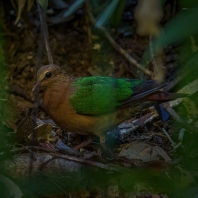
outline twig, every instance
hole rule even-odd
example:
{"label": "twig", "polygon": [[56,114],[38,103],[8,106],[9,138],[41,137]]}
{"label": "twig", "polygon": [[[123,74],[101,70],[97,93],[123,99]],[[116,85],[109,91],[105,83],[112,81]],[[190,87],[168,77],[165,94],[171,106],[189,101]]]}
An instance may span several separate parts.
{"label": "twig", "polygon": [[150,52],[152,59],[153,66],[154,72],[153,80],[154,79],[159,82],[163,82],[164,80],[165,72],[165,68],[163,67],[163,63],[162,59],[163,53],[161,50],[156,53],[158,54],[154,55],[153,44],[153,37],[151,34],[149,37],[149,44]]}
{"label": "twig", "polygon": [[44,36],[45,44],[48,58],[49,64],[53,64],[53,60],[50,47],[49,45],[48,34],[47,27],[46,25],[45,14],[43,13],[43,9],[42,9],[40,4],[37,2],[37,5],[39,13],[40,20],[41,24],[41,28]]}
{"label": "twig", "polygon": [[172,139],[168,133],[163,127],[162,130],[171,143],[172,146],[174,147],[176,144]]}
{"label": "twig", "polygon": [[[178,147],[182,146],[183,136],[184,138],[184,132],[187,130],[184,128],[182,128],[179,133],[178,139],[179,141],[180,142],[176,144],[178,145],[175,145],[173,149],[172,148],[171,152],[175,151]],[[191,119],[190,119],[186,122],[189,124],[191,124],[193,120]]]}
{"label": "twig", "polygon": [[10,153],[15,154],[17,153],[21,153],[29,151],[29,149],[37,150],[40,151],[48,153],[56,153],[59,151],[56,149],[50,149],[42,147],[34,146],[31,146],[27,147],[17,148],[10,151]]}
{"label": "twig", "polygon": [[190,125],[181,118],[169,104],[170,103],[164,103],[163,105],[164,107],[168,112],[173,119],[182,126],[190,131],[192,131],[196,133],[197,133],[197,129]]}
{"label": "twig", "polygon": [[[106,28],[102,26],[103,27],[96,27],[103,32],[106,37],[115,49],[121,54],[132,64],[138,69],[145,73],[147,75],[151,76],[152,72],[148,69],[147,69],[136,61],[133,57],[132,57],[122,48],[117,44],[106,29]],[[91,8],[88,1],[86,0],[85,3],[86,1],[88,11],[88,15],[91,23],[95,26],[96,22],[94,17],[91,11]]]}
{"label": "twig", "polygon": [[175,0],[173,0],[173,5],[172,14],[172,18],[175,16],[176,8],[177,1]]}
{"label": "twig", "polygon": [[72,161],[83,164],[89,165],[100,168],[108,170],[120,172],[125,172],[123,173],[129,172],[130,174],[131,170],[123,167],[111,164],[104,164],[96,162],[83,159],[72,156],[65,155],[59,154],[51,154],[54,156],[58,158],[62,158],[63,159]]}
{"label": "twig", "polygon": [[57,158],[55,156],[49,159],[45,162],[40,165],[37,170],[40,171],[42,171],[47,164]]}
{"label": "twig", "polygon": [[[156,111],[154,106],[150,107],[149,108],[149,109],[152,113],[147,114],[138,119],[134,120],[133,121],[129,123],[130,122],[125,122],[121,123],[118,127],[120,130],[120,132],[119,132],[122,138],[127,136],[131,134],[131,132],[135,131],[138,128],[149,122],[150,122],[155,119],[155,118],[159,116],[158,112]],[[198,92],[198,79],[183,87],[180,91],[179,89],[178,93],[180,93],[193,94],[197,92]],[[170,106],[173,107],[178,106],[183,100],[183,98],[179,98],[175,100],[169,102]],[[142,118],[145,121],[140,123],[142,124],[136,124],[141,122],[140,121]]]}
{"label": "twig", "polygon": [[179,142],[178,144],[174,146],[174,148],[170,151],[173,152],[174,151],[181,146],[182,146],[182,142]]}
{"label": "twig", "polygon": [[149,37],[149,46],[151,57],[153,61],[154,71],[157,72],[158,72],[158,68],[155,58],[153,50],[153,44],[152,40],[153,38],[151,34]]}
{"label": "twig", "polygon": [[88,10],[89,12],[89,7],[87,3],[85,5],[85,9],[87,12],[85,14],[85,24],[86,22],[88,29],[87,27],[87,32],[88,42],[91,46],[92,42],[92,38],[91,27],[89,25],[89,15]]}
{"label": "twig", "polygon": [[151,122],[153,119],[159,116],[156,110],[153,110],[153,113],[149,113],[143,116],[142,117],[132,121],[133,122],[126,122],[122,123],[117,127],[120,129],[119,133],[122,139],[138,128],[146,124],[147,123]]}

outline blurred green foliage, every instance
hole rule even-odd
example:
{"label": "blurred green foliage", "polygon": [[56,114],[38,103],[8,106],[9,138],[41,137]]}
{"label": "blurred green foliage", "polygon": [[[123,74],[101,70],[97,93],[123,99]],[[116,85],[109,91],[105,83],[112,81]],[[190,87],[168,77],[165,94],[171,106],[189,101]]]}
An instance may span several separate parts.
{"label": "blurred green foliage", "polygon": [[198,14],[197,10],[186,10],[184,11],[179,11],[181,12],[177,14],[174,19],[167,24],[164,28],[164,32],[156,39],[154,45],[155,51],[157,51],[173,43],[180,42],[185,39],[192,35],[195,35],[198,31],[197,21],[195,20],[198,16]]}
{"label": "blurred green foliage", "polygon": [[[110,22],[113,27],[118,28],[121,18],[122,14],[124,10],[125,6],[127,0],[107,0],[109,1],[103,0],[90,0],[89,2],[92,7],[94,14],[97,15],[96,18],[96,27],[100,27],[106,25]],[[85,0],[76,0],[62,16],[64,18],[66,18],[72,15],[73,14],[83,5],[84,1]],[[38,0],[42,2],[46,1],[48,0]]]}
{"label": "blurred green foliage", "polygon": [[48,0],[37,0],[39,4],[40,4],[44,11],[48,10],[47,9],[48,4]]}
{"label": "blurred green foliage", "polygon": [[119,1],[116,8],[113,12],[113,13],[111,17],[111,22],[112,26],[116,28],[116,30],[119,26],[122,15],[126,4],[126,0],[121,0],[123,1]]}
{"label": "blurred green foliage", "polygon": [[197,0],[179,0],[179,4],[180,8],[195,8],[193,7],[197,5]]}
{"label": "blurred green foliage", "polygon": [[[84,188],[91,191],[98,185],[107,188],[109,184],[113,180],[118,181],[121,191],[126,192],[132,192],[136,186],[146,183],[147,187],[155,191],[168,193],[173,192],[176,188],[181,189],[187,186],[180,184],[181,174],[178,169],[172,169],[165,172],[157,169],[148,168],[144,169],[146,170],[133,168],[133,172],[130,174],[120,174],[108,171],[101,170],[96,168],[82,172],[82,176],[86,175],[87,180],[82,182],[81,178],[78,178],[78,173],[73,173],[73,181],[68,181],[68,177],[67,173],[58,177],[58,173],[52,173],[52,175],[47,175],[54,181],[63,188],[63,189],[68,192],[80,190],[78,188]],[[193,74],[195,75],[188,75],[187,79],[183,82],[183,85],[197,77],[198,66],[197,68],[198,60],[198,27],[197,23],[198,13],[198,5],[197,0],[180,0],[180,10],[172,20],[165,25],[163,33],[155,40],[153,45],[155,52],[175,43],[180,45],[179,68],[184,72]],[[126,0],[92,0],[90,2],[93,8],[99,8],[99,15],[97,12],[97,27],[100,27],[111,22],[112,26],[118,28],[124,8],[125,8]],[[31,178],[25,183],[22,178],[19,182],[23,189],[29,191],[26,193],[36,194],[39,196],[51,193],[57,194],[58,193],[62,194],[63,192],[46,177],[38,173],[35,178]],[[4,44],[0,28],[0,42],[1,46],[0,51],[0,99],[6,98],[5,92],[2,90],[6,86],[5,75],[6,70],[5,57],[3,50],[3,46]],[[195,164],[197,165],[197,158],[190,159],[190,152],[194,148],[196,154],[198,149],[192,146],[197,145],[197,134],[191,135],[185,134],[188,139],[187,145],[191,148],[186,147],[184,152],[186,154],[184,163],[182,165],[186,168]],[[67,17],[74,13],[84,2],[84,0],[76,0],[64,14],[63,17]],[[143,57],[143,61],[151,58],[150,55],[149,49],[147,49]],[[39,2],[45,9],[47,0],[39,0]],[[4,106],[4,101],[0,100],[0,106],[1,114]],[[4,133],[2,126],[0,126],[0,133]],[[162,0],[163,6],[166,2],[166,0]],[[180,127],[179,127],[174,131],[179,131]],[[139,192],[143,189],[140,187]],[[181,197],[181,193],[180,195],[177,197]],[[1,119],[0,124],[2,124]]]}
{"label": "blurred green foliage", "polygon": [[[100,27],[106,25],[107,21],[108,22],[112,15],[115,10],[116,12],[116,9],[119,3],[119,0],[112,0],[106,7],[100,14],[97,18],[96,25],[96,27]],[[125,0],[121,0],[123,1]]]}
{"label": "blurred green foliage", "polygon": [[[172,20],[165,25],[162,33],[155,40],[153,46],[155,54],[156,53],[161,50],[168,46],[173,45],[179,45],[180,47],[178,65],[181,72],[193,72],[197,71],[198,67],[197,68],[198,58],[197,54],[198,52],[198,27],[197,22],[198,14],[197,9],[198,11],[198,3],[194,1],[189,2],[186,4],[184,4],[188,1],[182,1],[180,5],[180,10]],[[145,50],[145,52],[143,56],[142,62],[147,62],[152,59],[151,58],[149,47]],[[188,5],[188,7],[193,7],[193,9],[190,8],[184,9],[183,8],[184,5]]]}
{"label": "blurred green foliage", "polygon": [[66,18],[73,14],[78,8],[79,10],[79,8],[84,2],[84,0],[76,0],[78,1],[74,1],[76,2],[72,4],[69,8],[63,15],[64,18]]}
{"label": "blurred green foliage", "polygon": [[[3,119],[2,117],[5,112],[5,103],[7,102],[6,91],[5,93],[6,79],[6,66],[5,62],[4,45],[5,45],[4,42],[2,32],[3,32],[1,28],[1,22],[0,24],[0,127],[2,128]],[[2,130],[0,130],[0,133],[2,133]]]}

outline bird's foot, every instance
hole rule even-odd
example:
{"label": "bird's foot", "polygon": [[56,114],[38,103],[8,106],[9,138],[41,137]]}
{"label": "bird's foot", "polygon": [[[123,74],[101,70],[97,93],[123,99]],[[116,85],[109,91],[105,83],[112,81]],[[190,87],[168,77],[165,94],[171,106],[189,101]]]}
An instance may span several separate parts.
{"label": "bird's foot", "polygon": [[101,156],[107,159],[108,160],[113,160],[117,157],[116,156],[111,150],[105,143],[101,143],[100,146],[100,148]]}

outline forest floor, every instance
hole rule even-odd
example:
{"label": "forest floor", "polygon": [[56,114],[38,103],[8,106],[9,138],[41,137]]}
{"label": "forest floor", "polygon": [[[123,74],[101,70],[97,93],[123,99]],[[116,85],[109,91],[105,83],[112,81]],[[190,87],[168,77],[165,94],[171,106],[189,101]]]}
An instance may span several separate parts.
{"label": "forest floor", "polygon": [[[5,11],[2,25],[4,42],[5,47],[7,72],[6,79],[8,84],[5,88],[9,93],[9,104],[6,108],[6,113],[3,117],[11,128],[17,131],[17,128],[27,115],[28,109],[34,107],[34,97],[32,90],[36,80],[36,74],[38,62],[41,61],[41,65],[48,65],[47,53],[44,49],[45,46],[41,38],[40,21],[36,12],[37,8],[34,5],[29,14],[29,18],[22,18],[15,26],[14,23],[16,17],[13,13],[12,5],[7,5]],[[131,78],[138,78],[140,75],[138,69],[131,65],[118,51],[117,53],[104,35],[99,31],[87,24],[85,17],[76,15],[70,22],[48,26],[49,36],[49,44],[51,48],[53,59],[55,64],[60,66],[70,75],[74,77],[91,76],[107,76]],[[116,146],[111,146],[117,155],[122,156],[121,153],[126,157],[131,151],[131,155],[139,155],[139,159],[145,163],[139,165],[149,172],[153,171],[154,175],[158,174],[163,177],[167,173],[167,169],[163,172],[164,166],[168,166],[167,162],[172,162],[180,157],[180,154],[172,151],[174,147],[162,129],[165,129],[172,138],[176,140],[181,127],[174,122],[173,119],[169,119],[165,122],[162,122],[159,116],[138,128],[122,139],[117,139]],[[157,198],[160,197],[167,197],[166,195],[158,194],[159,189],[148,188],[142,183],[135,186],[133,193],[126,194],[117,190],[117,185],[111,185],[108,189],[105,196],[96,188],[91,192],[86,191],[81,194],[81,197],[147,197]],[[115,41],[138,62],[140,62],[144,51],[149,43],[149,37],[140,37],[134,33],[127,37],[121,33],[114,36]],[[81,143],[86,138],[82,136],[73,134],[58,128],[58,134],[66,145],[73,147]],[[175,67],[176,69],[177,51],[177,47],[169,47],[164,58],[168,77]],[[178,166],[177,171],[182,183],[194,183],[191,173]],[[132,116],[130,121],[135,120],[151,112],[147,109]],[[50,119],[45,112],[39,109],[37,116],[40,120],[46,120]],[[120,162],[122,165],[134,167],[135,162],[128,158],[129,161]],[[98,151],[88,146],[82,152],[89,151],[93,153]],[[43,44],[42,58],[39,58],[40,54],[39,49]],[[88,159],[95,162],[99,159],[92,156]],[[147,146],[147,150],[140,151],[141,148]],[[100,158],[98,162],[104,162]],[[182,112],[181,107],[177,110]],[[88,32],[91,31],[91,38]],[[162,173],[155,173],[160,170]],[[115,164],[121,165],[117,161]]]}

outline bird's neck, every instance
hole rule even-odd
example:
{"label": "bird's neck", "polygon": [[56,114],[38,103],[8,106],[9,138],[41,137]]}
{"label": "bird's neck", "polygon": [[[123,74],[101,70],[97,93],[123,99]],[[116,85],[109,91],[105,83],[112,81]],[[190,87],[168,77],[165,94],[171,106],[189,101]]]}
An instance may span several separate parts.
{"label": "bird's neck", "polygon": [[43,96],[44,108],[45,106],[46,111],[49,111],[49,109],[55,109],[59,107],[68,97],[68,90],[71,84],[71,79],[62,77],[58,77],[60,78],[54,80],[54,82],[49,85],[44,91]]}

